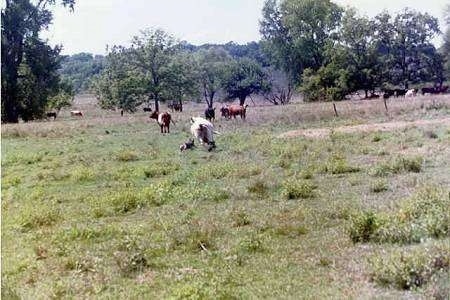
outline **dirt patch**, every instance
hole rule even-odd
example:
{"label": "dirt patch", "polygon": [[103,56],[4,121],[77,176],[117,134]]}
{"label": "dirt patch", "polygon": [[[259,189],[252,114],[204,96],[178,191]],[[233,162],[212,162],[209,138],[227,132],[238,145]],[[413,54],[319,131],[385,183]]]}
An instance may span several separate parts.
{"label": "dirt patch", "polygon": [[450,126],[450,118],[442,118],[444,119],[424,120],[419,120],[407,122],[403,121],[380,123],[365,124],[349,126],[345,126],[333,128],[320,128],[299,130],[289,131],[282,134],[277,137],[282,138],[290,138],[299,136],[303,136],[313,138],[323,138],[329,136],[332,132],[345,133],[367,132],[382,131],[391,131],[404,128],[416,126],[420,127],[424,127],[430,125],[446,125]]}

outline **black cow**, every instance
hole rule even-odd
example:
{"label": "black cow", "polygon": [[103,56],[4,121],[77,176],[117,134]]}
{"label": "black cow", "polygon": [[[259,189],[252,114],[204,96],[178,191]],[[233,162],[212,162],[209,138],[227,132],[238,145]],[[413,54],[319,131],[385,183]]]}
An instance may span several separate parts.
{"label": "black cow", "polygon": [[383,94],[383,98],[385,99],[389,99],[388,98],[395,95],[395,90],[385,89]]}
{"label": "black cow", "polygon": [[210,107],[206,108],[205,113],[204,111],[205,117],[206,119],[210,121],[214,121],[215,119],[215,109],[217,108],[213,108]]}
{"label": "black cow", "polygon": [[48,112],[47,114],[46,112],[46,117],[49,118],[53,117],[54,119],[55,120],[57,116],[57,113],[55,112]]}
{"label": "black cow", "polygon": [[149,107],[144,107],[143,110],[145,112],[150,112],[153,110]]}
{"label": "black cow", "polygon": [[180,102],[176,101],[172,101],[172,102],[168,104],[168,109],[169,107],[172,111],[182,112],[182,104],[180,100]]}
{"label": "black cow", "polygon": [[406,89],[397,89],[393,90],[395,91],[395,97],[405,96],[407,91]]}

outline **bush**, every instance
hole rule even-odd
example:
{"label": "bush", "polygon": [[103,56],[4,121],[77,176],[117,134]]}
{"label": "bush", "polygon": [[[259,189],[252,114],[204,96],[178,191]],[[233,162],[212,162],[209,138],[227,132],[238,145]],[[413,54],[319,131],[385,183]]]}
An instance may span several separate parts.
{"label": "bush", "polygon": [[450,196],[444,191],[433,187],[429,187],[419,191],[412,197],[401,202],[396,212],[382,216],[378,214],[363,212],[353,217],[350,227],[350,237],[355,242],[366,242],[371,241],[375,242],[408,243],[419,242],[426,238],[440,238],[449,236],[450,220]]}
{"label": "bush", "polygon": [[350,166],[346,160],[345,158],[335,156],[331,158],[330,158],[327,163],[323,167],[323,172],[327,173],[336,174],[343,174],[348,173],[359,172],[360,170],[358,167]]}
{"label": "bush", "polygon": [[119,161],[126,162],[130,161],[134,161],[138,160],[138,156],[135,152],[127,150],[123,150],[116,154],[116,159]]}
{"label": "bush", "polygon": [[268,187],[265,181],[259,179],[251,183],[247,188],[248,192],[254,194],[258,195],[259,197],[263,197],[267,196],[269,188]]}
{"label": "bush", "polygon": [[376,181],[371,187],[371,191],[375,193],[380,193],[388,190],[388,183],[385,181],[383,181],[379,180],[381,181]]}
{"label": "bush", "polygon": [[423,158],[418,156],[414,157],[402,157],[400,156],[389,162],[381,164],[372,169],[371,174],[373,176],[382,177],[387,176],[390,174],[397,174],[405,172],[410,172],[417,173],[421,172],[423,163]]}
{"label": "bush", "polygon": [[136,210],[136,209],[141,208],[145,205],[145,203],[142,198],[140,194],[132,190],[128,190],[123,192],[119,192],[111,197],[111,203],[115,212],[120,213],[125,213]]}
{"label": "bush", "polygon": [[315,190],[317,187],[311,183],[309,182],[301,181],[293,179],[288,179],[283,185],[283,191],[282,193],[284,197],[285,198],[289,200],[293,199],[297,199],[302,198],[300,199],[314,198],[316,195]]}
{"label": "bush", "polygon": [[31,206],[31,205],[24,208],[22,212],[19,216],[19,220],[18,221],[19,225],[23,231],[28,231],[37,228],[46,226],[50,226],[57,222],[60,218],[60,212],[58,208],[51,204],[42,204]]}
{"label": "bush", "polygon": [[450,263],[449,253],[450,249],[447,243],[447,247],[439,247],[420,249],[415,249],[409,252],[403,251],[397,251],[388,256],[386,255],[375,257],[370,262],[372,269],[371,279],[380,285],[389,286],[393,286],[400,289],[408,290],[423,286],[429,282],[435,276],[443,273],[448,275]]}

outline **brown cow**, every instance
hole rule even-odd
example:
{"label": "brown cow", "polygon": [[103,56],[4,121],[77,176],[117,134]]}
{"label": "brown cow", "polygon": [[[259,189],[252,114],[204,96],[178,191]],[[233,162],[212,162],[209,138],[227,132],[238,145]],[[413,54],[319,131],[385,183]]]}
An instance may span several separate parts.
{"label": "brown cow", "polygon": [[230,105],[229,107],[228,105],[228,110],[229,114],[228,118],[234,117],[235,119],[238,114],[241,118],[241,119],[245,119],[246,117],[246,107],[247,109],[248,105],[243,106],[239,105]]}
{"label": "brown cow", "polygon": [[175,124],[171,117],[170,113],[168,112],[160,113],[156,111],[154,111],[149,117],[156,120],[158,124],[159,124],[161,129],[161,133],[170,133],[170,123],[171,121],[174,125]]}

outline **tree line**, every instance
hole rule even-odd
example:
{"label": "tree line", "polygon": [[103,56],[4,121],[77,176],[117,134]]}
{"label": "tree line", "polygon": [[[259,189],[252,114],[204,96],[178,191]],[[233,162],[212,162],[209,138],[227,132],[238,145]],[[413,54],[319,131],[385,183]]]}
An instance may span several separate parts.
{"label": "tree line", "polygon": [[265,0],[260,25],[261,41],[239,45],[235,43],[195,45],[177,39],[160,29],[149,29],[134,37],[130,46],[112,46],[106,56],[95,56],[86,52],[71,56],[59,56],[61,46],[51,47],[39,37],[39,32],[51,24],[52,16],[49,7],[59,4],[73,9],[75,0],[42,0],[35,2],[28,0],[7,0],[2,15],[2,122],[17,122],[20,118],[26,121],[41,118],[48,109],[57,110],[69,105],[74,93],[90,89],[95,93],[102,108],[108,109],[117,108],[133,112],[141,105],[154,105],[157,111],[162,100],[202,100],[211,108],[217,99],[224,100],[239,99],[240,104],[244,104],[248,96],[258,92],[275,105],[287,103],[295,90],[302,92],[306,101],[327,101],[342,100],[348,94],[363,90],[367,98],[378,89],[405,88],[426,83],[441,85],[450,74],[450,5],[444,14],[447,27],[442,48],[437,50],[431,40],[441,33],[437,19],[429,14],[407,9],[393,15],[385,11],[372,18],[360,15],[355,9],[342,7],[329,0]]}

